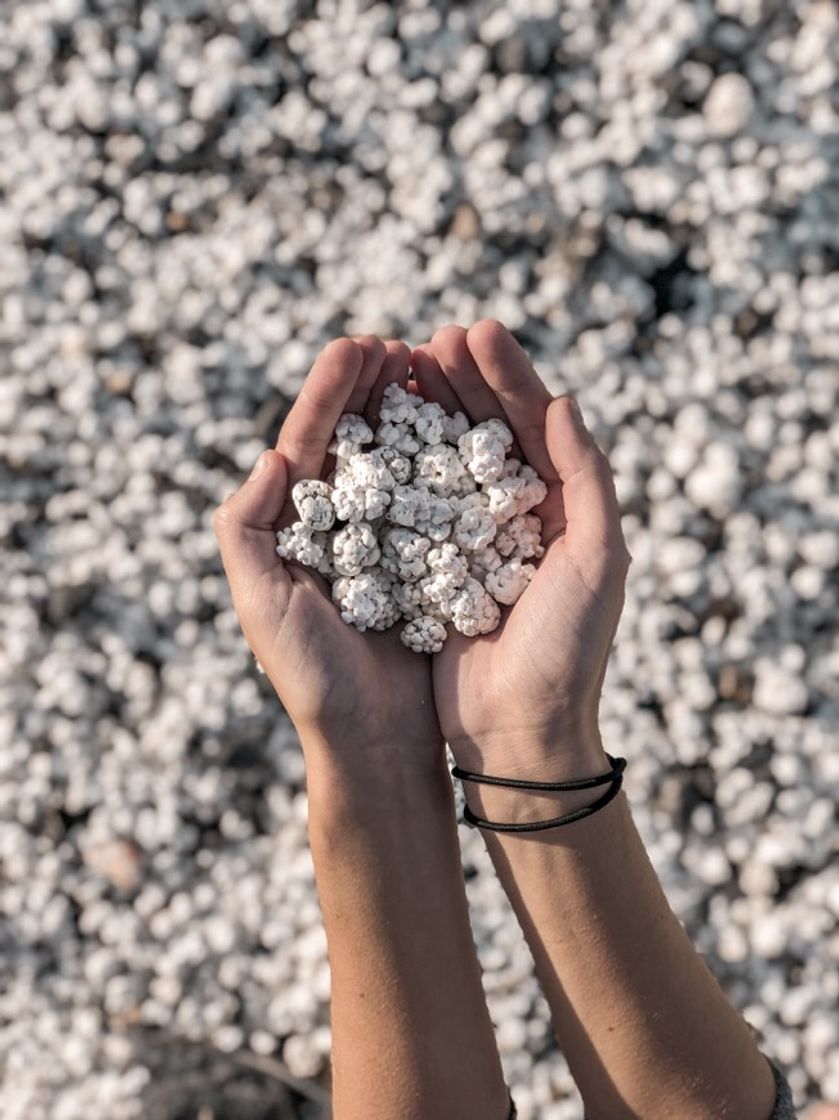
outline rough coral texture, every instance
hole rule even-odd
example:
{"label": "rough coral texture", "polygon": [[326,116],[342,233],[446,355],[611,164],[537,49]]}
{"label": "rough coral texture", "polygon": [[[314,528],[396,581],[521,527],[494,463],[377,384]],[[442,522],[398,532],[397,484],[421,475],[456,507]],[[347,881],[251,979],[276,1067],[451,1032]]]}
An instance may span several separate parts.
{"label": "rough coral texture", "polygon": [[[297,482],[292,494],[303,521],[277,534],[279,555],[315,567],[334,581],[333,596],[345,621],[361,629],[385,629],[403,617],[411,626],[402,629],[404,644],[416,652],[436,652],[446,638],[445,622],[469,637],[492,631],[500,621],[499,603],[510,606],[523,594],[534,572],[533,564],[523,564],[524,552],[535,558],[542,546],[533,539],[542,527],[537,516],[525,513],[544,498],[546,487],[530,466],[507,456],[514,439],[505,423],[493,418],[464,431],[462,421],[451,422],[442,408],[393,382],[384,389],[377,431],[345,414],[339,420],[331,447],[348,449],[327,482],[308,480]],[[505,558],[490,546],[497,533],[509,527]],[[324,525],[332,515],[332,532],[315,541],[309,527]]]}
{"label": "rough coral texture", "polygon": [[326,481],[311,479],[298,481],[292,489],[292,499],[301,521],[313,530],[328,531],[334,524],[336,513],[332,500],[333,489]]}
{"label": "rough coral texture", "polygon": [[[623,4],[526,0],[437,3],[12,0],[0,5],[1,370],[0,375],[0,900],[3,960],[0,1113],[5,1120],[113,1120],[198,1114],[204,1098],[165,1112],[146,1100],[161,1080],[147,1040],[189,1039],[206,1056],[274,1055],[299,1077],[320,1078],[329,1063],[329,971],[306,836],[305,773],[296,736],[243,642],[213,539],[210,513],[272,443],[316,353],[338,333],[427,341],[441,324],[497,317],[515,331],[553,395],[573,391],[612,465],[633,565],[600,710],[604,744],[630,760],[625,783],[637,823],[672,905],[730,997],[790,1079],[801,1116],[819,1099],[839,1100],[839,981],[835,967],[836,636],[839,301],[839,8],[829,0],[644,0]],[[472,924],[504,1068],[522,1120],[579,1120],[583,1110],[551,1028],[526,944],[475,829],[460,829]],[[278,1082],[263,1078],[268,1102],[206,1103],[215,1116],[275,1115]],[[464,415],[446,422],[452,445],[471,425]],[[507,523],[490,545],[507,556]]]}

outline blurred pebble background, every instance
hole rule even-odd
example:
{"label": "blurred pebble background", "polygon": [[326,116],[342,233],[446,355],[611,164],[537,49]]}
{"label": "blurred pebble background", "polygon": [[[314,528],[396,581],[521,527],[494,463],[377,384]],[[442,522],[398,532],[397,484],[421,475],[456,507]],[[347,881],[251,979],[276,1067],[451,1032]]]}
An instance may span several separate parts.
{"label": "blurred pebble background", "polygon": [[[720,980],[790,1078],[799,1106],[839,1094],[838,865],[830,862],[837,777],[837,372],[839,349],[839,14],[831,0],[531,0],[372,4],[357,0],[8,0],[0,6],[0,543],[0,864],[0,1113],[8,1120],[320,1117],[330,1043],[325,945],[305,835],[304,767],[294,733],[239,635],[210,528],[211,514],[275,434],[318,348],[340,333],[376,332],[418,344],[444,323],[496,316],[514,330],[554,392],[573,390],[614,465],[634,565],[601,715],[607,748],[630,757],[627,784],[637,820],[672,903]],[[476,833],[462,828],[464,866],[488,998],[522,1120],[576,1120],[581,1112],[526,950]]]}

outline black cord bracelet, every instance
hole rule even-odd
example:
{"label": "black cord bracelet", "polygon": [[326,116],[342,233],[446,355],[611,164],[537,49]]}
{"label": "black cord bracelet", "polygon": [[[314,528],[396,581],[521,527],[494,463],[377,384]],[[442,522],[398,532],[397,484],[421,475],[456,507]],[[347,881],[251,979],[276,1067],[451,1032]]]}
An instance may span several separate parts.
{"label": "black cord bracelet", "polygon": [[607,753],[607,757],[612,764],[612,769],[608,774],[566,782],[545,783],[493,777],[462,771],[457,765],[451,769],[453,776],[500,786],[552,792],[587,789],[610,782],[609,789],[589,805],[559,817],[533,822],[494,822],[478,816],[465,803],[463,811],[463,819],[468,825],[500,832],[529,832],[547,829],[573,823],[600,810],[616,797],[621,788],[626,762],[625,758],[614,758]]}
{"label": "black cord bracelet", "polygon": [[468,806],[464,804],[463,819],[467,824],[499,832],[525,832],[542,830],[569,824],[593,814],[606,805],[617,796],[622,784],[622,775],[615,779],[608,790],[590,805],[571,812],[563,816],[542,821],[528,822],[493,822],[475,815]]}
{"label": "black cord bracelet", "polygon": [[593,777],[561,782],[542,782],[511,778],[505,778],[467,771],[456,765],[450,770],[453,777],[478,783],[528,790],[554,792],[575,791],[589,789],[614,781],[622,775],[626,765],[626,759],[614,757],[606,753],[607,758],[612,765],[612,770]]}

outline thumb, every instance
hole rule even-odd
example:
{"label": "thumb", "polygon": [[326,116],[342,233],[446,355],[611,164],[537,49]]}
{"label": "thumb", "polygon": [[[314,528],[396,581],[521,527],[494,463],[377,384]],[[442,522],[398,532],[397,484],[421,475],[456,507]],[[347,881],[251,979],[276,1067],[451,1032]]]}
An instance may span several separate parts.
{"label": "thumb", "polygon": [[236,605],[250,603],[259,578],[270,572],[276,575],[279,587],[290,595],[291,581],[276,553],[276,526],[285,502],[288,485],[287,467],[283,455],[274,450],[265,450],[258,458],[251,474],[241,487],[214,512],[214,530],[219,543],[224,566]]}
{"label": "thumb", "polygon": [[562,497],[566,524],[564,547],[586,564],[595,564],[600,559],[613,560],[619,556],[627,564],[629,559],[622,533],[620,512],[610,465],[586,427],[576,399],[566,395],[554,399],[548,407],[546,418],[546,441],[548,452],[562,484]]}

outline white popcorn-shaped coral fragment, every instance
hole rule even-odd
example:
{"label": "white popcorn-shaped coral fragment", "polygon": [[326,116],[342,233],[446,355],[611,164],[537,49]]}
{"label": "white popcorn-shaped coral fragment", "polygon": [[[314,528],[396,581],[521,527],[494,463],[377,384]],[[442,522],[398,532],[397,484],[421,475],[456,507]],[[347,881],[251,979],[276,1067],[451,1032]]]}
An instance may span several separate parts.
{"label": "white popcorn-shaped coral fragment", "polygon": [[443,423],[443,441],[457,446],[460,437],[466,433],[470,428],[468,417],[461,411],[457,411],[450,417],[447,415]]}
{"label": "white popcorn-shaped coral fragment", "polygon": [[328,531],[334,523],[336,515],[332,499],[332,487],[326,482],[315,479],[299,480],[292,489],[292,500],[301,521],[306,525],[317,531]]}
{"label": "white popcorn-shaped coral fragment", "polygon": [[388,422],[396,424],[415,424],[419,414],[419,410],[424,402],[417,395],[410,393],[405,389],[394,382],[385,387],[379,414],[382,422]]}
{"label": "white popcorn-shaped coral fragment", "polygon": [[442,649],[447,636],[445,626],[442,622],[428,615],[418,617],[408,622],[399,635],[401,640],[410,650],[419,653],[436,653]]}
{"label": "white popcorn-shaped coral fragment", "polygon": [[381,567],[404,582],[413,582],[428,574],[429,570],[426,560],[431,546],[430,539],[411,529],[400,527],[392,527],[387,530],[382,538],[381,551]]}
{"label": "white popcorn-shaped coral fragment", "polygon": [[497,570],[503,562],[503,558],[497,546],[497,535],[494,543],[468,554],[469,568],[469,574],[485,585],[487,573]]}
{"label": "white popcorn-shaped coral fragment", "polygon": [[389,467],[382,457],[371,451],[357,453],[336,472],[335,484],[340,486],[346,483],[372,489],[390,491],[396,486],[396,481]]}
{"label": "white popcorn-shaped coral fragment", "polygon": [[348,481],[334,487],[332,499],[336,515],[340,520],[356,523],[373,521],[384,514],[391,500],[389,491],[353,484]]}
{"label": "white popcorn-shaped coral fragment", "polygon": [[373,441],[373,431],[361,415],[350,413],[345,413],[338,420],[333,439],[328,447],[328,451],[340,459],[346,460],[359,451],[361,447]]}
{"label": "white popcorn-shaped coral fragment", "polygon": [[431,575],[421,581],[421,590],[423,601],[430,604],[435,604],[441,608],[445,616],[449,616],[448,606],[469,575],[468,559],[451,542],[447,542],[430,550],[428,554],[428,565]]}
{"label": "white popcorn-shaped coral fragment", "polygon": [[451,602],[451,620],[458,631],[468,637],[490,632],[497,627],[500,620],[500,608],[493,598],[478,581],[470,577]]}
{"label": "white popcorn-shaped coral fragment", "polygon": [[369,524],[349,524],[337,532],[331,539],[332,557],[335,570],[339,575],[352,576],[360,574],[363,568],[371,566],[380,559],[380,549],[374,532]]}
{"label": "white popcorn-shaped coral fragment", "polygon": [[449,418],[435,402],[426,402],[394,383],[385,390],[379,427],[374,434],[363,418],[348,413],[340,418],[330,449],[336,456],[335,469],[327,481],[302,480],[291,493],[301,519],[277,534],[277,554],[311,566],[326,576],[343,619],[361,629],[385,630],[401,618],[408,620],[400,636],[407,648],[420,652],[437,653],[445,642],[447,621],[469,638],[493,630],[500,621],[499,603],[512,604],[520,597],[536,570],[527,560],[543,556],[540,519],[526,512],[543,500],[547,489],[531,467],[507,456],[514,439],[504,421],[490,419],[471,428],[463,412]]}
{"label": "white popcorn-shaped coral fragment", "polygon": [[468,507],[458,516],[453,528],[453,535],[454,541],[462,550],[471,552],[485,547],[493,541],[497,531],[497,526],[488,508],[477,503]]}
{"label": "white popcorn-shaped coral fragment", "polygon": [[494,542],[495,548],[502,557],[515,557],[519,559],[540,558],[545,552],[541,542],[542,522],[535,514],[519,514],[498,529]]}
{"label": "white popcorn-shaped coral fragment", "polygon": [[431,540],[439,543],[449,537],[455,512],[449,502],[445,499],[432,494],[428,499],[427,504],[418,511],[415,520],[415,528]]}
{"label": "white popcorn-shaped coral fragment", "polygon": [[485,588],[497,602],[506,605],[513,605],[525,590],[535,572],[535,567],[518,559],[511,559],[486,575]]}
{"label": "white popcorn-shaped coral fragment", "polygon": [[377,444],[391,447],[404,455],[413,457],[420,448],[421,444],[412,425],[404,422],[395,422],[388,421],[381,423],[375,434],[375,440]]}
{"label": "white popcorn-shaped coral fragment", "polygon": [[482,483],[492,481],[501,477],[504,467],[505,456],[513,441],[513,436],[506,424],[495,418],[481,422],[458,438],[458,450],[464,464],[477,482]]}
{"label": "white popcorn-shaped coral fragment", "polygon": [[428,486],[439,496],[446,497],[459,493],[464,479],[470,477],[455,448],[443,443],[437,444],[421,449],[414,458],[414,480],[422,482]]}
{"label": "white popcorn-shaped coral fragment", "polygon": [[446,412],[437,402],[425,402],[419,406],[414,424],[417,435],[427,444],[432,445],[440,444],[443,440],[446,424]]}
{"label": "white popcorn-shaped coral fragment", "polygon": [[525,480],[525,490],[518,496],[516,514],[520,515],[526,513],[544,500],[547,494],[547,486],[534,469],[528,465],[523,465],[520,470],[518,478]]}
{"label": "white popcorn-shaped coral fragment", "polygon": [[525,479],[518,477],[503,477],[486,483],[483,487],[483,493],[487,496],[489,504],[489,510],[497,524],[501,524],[509,520],[519,512],[518,507],[521,500],[524,496],[527,483]]}
{"label": "white popcorn-shaped coral fragment", "polygon": [[387,512],[387,519],[394,524],[406,527],[414,527],[418,519],[428,518],[431,498],[431,491],[423,485],[405,485],[395,486],[392,493],[390,506]]}
{"label": "white popcorn-shaped coral fragment", "polygon": [[332,587],[332,598],[338,604],[343,620],[352,624],[362,631],[366,629],[385,630],[391,626],[398,620],[399,614],[391,592],[391,581],[385,573],[374,571],[337,579]]}
{"label": "white popcorn-shaped coral fragment", "polygon": [[392,594],[394,601],[402,616],[408,619],[414,619],[420,617],[425,613],[422,592],[419,582],[401,582],[395,580],[392,587]]}
{"label": "white popcorn-shaped coral fragment", "polygon": [[389,471],[394,481],[394,485],[400,485],[408,483],[412,476],[412,469],[411,460],[392,447],[385,445],[376,447],[369,453],[371,457],[384,465]]}
{"label": "white popcorn-shaped coral fragment", "polygon": [[311,567],[317,567],[324,558],[328,537],[326,533],[316,531],[302,521],[296,521],[292,525],[280,530],[276,534],[276,553],[283,560],[293,560]]}

